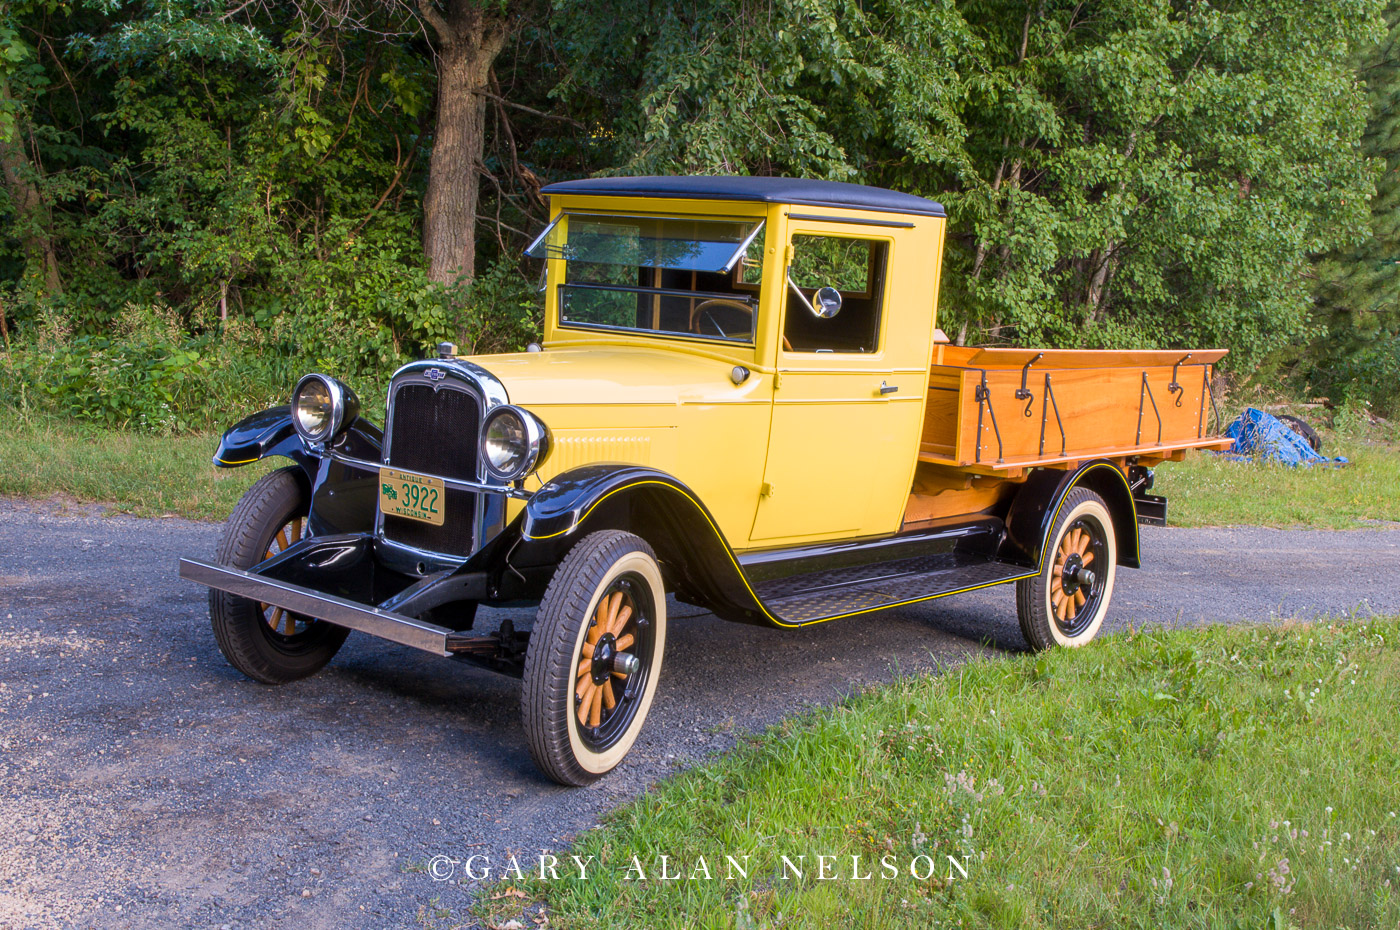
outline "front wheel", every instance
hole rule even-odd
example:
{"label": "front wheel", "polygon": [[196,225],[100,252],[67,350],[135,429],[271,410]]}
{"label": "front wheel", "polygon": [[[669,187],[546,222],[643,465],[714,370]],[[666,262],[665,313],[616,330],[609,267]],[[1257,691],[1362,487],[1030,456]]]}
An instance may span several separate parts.
{"label": "front wheel", "polygon": [[582,538],[559,564],[541,603],[526,656],[522,694],[523,724],[532,758],[545,775],[562,784],[577,786],[591,783],[617,766],[635,743],[652,701],[660,674],[666,631],[666,599],[661,573],[652,549],[642,538],[621,531],[600,531]]}
{"label": "front wheel", "polygon": [[[347,638],[347,629],[212,588],[209,601],[212,627],[219,647],[230,664],[249,677],[266,684],[281,684],[309,676],[329,662]],[[301,540],[310,504],[293,466],[269,473],[252,486],[241,499],[228,520],[216,557],[217,563],[246,570]]]}
{"label": "front wheel", "polygon": [[1075,488],[1066,495],[1046,541],[1040,573],[1017,583],[1018,616],[1023,633],[1033,649],[1040,650],[1055,646],[1077,647],[1091,641],[1100,629],[1108,609],[1116,573],[1117,545],[1112,518],[1102,498],[1087,489]]}

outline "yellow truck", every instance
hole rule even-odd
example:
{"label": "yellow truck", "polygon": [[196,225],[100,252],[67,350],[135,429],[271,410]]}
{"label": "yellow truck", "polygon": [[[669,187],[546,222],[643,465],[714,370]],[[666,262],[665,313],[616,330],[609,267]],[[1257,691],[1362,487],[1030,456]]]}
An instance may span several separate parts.
{"label": "yellow truck", "polygon": [[[1166,501],[1149,493],[1153,465],[1194,448],[1222,448],[1210,385],[1220,350],[1103,352],[951,346],[936,324],[946,213],[937,202],[889,190],[814,180],[738,177],[642,177],[577,180],[550,185],[551,221],[527,252],[544,263],[544,340],[517,354],[463,357],[450,344],[394,373],[383,431],[362,417],[354,390],[327,374],[307,374],[284,405],[249,417],[224,434],[214,464],[229,468],[277,455],[292,461],[253,485],[233,512],[214,560],[182,559],[181,576],[209,586],[213,632],[228,661],[251,678],[274,685],[314,673],[331,659],[351,629],[523,677],[522,720],[531,755],[544,773],[564,784],[585,785],[617,766],[638,737],[663,667],[669,594],[729,620],[787,628],[846,618],[1003,583],[1015,583],[1019,622],[1032,648],[1082,645],[1097,633],[1108,610],[1117,567],[1139,567],[1138,523],[1165,522]],[[532,628],[472,632],[477,605],[539,605]]]}

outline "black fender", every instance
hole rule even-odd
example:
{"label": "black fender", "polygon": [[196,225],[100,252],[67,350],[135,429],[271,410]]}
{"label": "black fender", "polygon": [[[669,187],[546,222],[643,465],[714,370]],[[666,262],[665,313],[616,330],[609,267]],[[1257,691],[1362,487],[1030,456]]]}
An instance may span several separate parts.
{"label": "black fender", "polygon": [[[224,432],[212,461],[217,467],[235,468],[275,456],[287,457],[300,468],[298,476],[312,501],[310,518],[311,532],[316,535],[368,532],[372,529],[377,505],[376,473],[338,462],[306,443],[294,428],[289,405],[283,405],[263,410],[246,418]],[[369,461],[381,460],[382,430],[366,419],[357,416],[333,442],[335,450],[351,457]]]}
{"label": "black fender", "polygon": [[724,619],[766,625],[785,625],[766,610],[749,585],[738,561],[711,514],[693,491],[672,475],[649,467],[623,464],[591,464],[557,475],[532,496],[518,522],[519,541],[509,556],[510,565],[528,575],[531,568],[553,567],[582,536],[604,529],[620,529],[644,538],[656,552],[668,585],[687,601],[703,606]]}
{"label": "black fender", "polygon": [[1013,500],[1005,521],[1006,531],[997,555],[1000,560],[1040,570],[1046,540],[1067,494],[1075,487],[1082,487],[1094,492],[1104,499],[1113,521],[1118,548],[1118,564],[1132,568],[1140,568],[1140,541],[1137,516],[1131,487],[1122,471],[1109,460],[1094,460],[1072,472],[1050,469],[1039,469],[1032,472]]}

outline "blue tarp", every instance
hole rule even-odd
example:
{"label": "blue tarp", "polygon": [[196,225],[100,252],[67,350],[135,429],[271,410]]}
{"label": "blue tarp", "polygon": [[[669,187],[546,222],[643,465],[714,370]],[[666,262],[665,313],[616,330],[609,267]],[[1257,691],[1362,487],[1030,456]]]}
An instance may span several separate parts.
{"label": "blue tarp", "polygon": [[1233,459],[1284,464],[1289,466],[1336,465],[1347,464],[1347,459],[1322,456],[1311,448],[1306,439],[1274,416],[1254,408],[1249,408],[1226,430],[1225,435],[1235,440],[1233,446],[1222,454]]}

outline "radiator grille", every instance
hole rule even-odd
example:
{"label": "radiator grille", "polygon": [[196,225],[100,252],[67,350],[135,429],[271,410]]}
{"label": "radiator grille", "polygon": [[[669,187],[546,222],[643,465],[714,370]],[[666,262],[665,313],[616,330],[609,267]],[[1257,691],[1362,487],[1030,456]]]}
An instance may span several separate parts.
{"label": "radiator grille", "polygon": [[[400,469],[476,481],[480,409],[475,395],[446,385],[437,389],[421,383],[408,383],[397,388],[393,395],[388,464]],[[442,526],[386,515],[383,523],[385,539],[424,550],[466,557],[473,551],[477,492],[448,488],[445,493],[445,522]]]}

